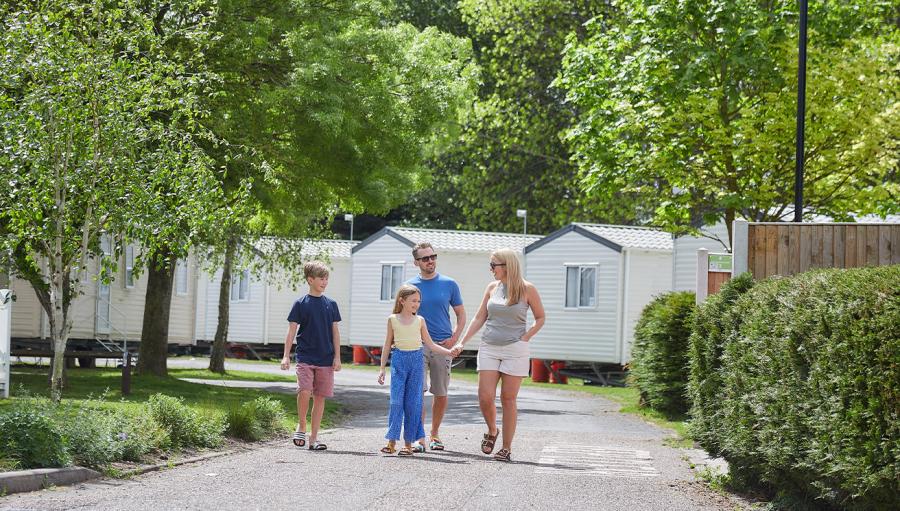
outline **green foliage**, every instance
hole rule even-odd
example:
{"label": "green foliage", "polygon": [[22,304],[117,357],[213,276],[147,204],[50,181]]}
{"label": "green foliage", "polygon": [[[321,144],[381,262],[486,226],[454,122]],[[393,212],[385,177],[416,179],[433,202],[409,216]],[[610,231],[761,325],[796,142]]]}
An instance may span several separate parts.
{"label": "green foliage", "polygon": [[[557,85],[566,91],[568,101],[579,117],[565,137],[588,187],[605,203],[623,196],[639,196],[654,209],[653,223],[673,228],[731,220],[738,216],[758,220],[776,220],[787,214],[793,199],[797,70],[797,34],[796,1],[673,2],[657,0],[622,0],[615,16],[601,16],[586,24],[587,38],[570,36]],[[810,4],[810,43],[808,67],[805,182],[804,197],[808,211],[845,219],[849,213],[890,213],[900,209],[897,179],[900,77],[895,67],[900,55],[900,32],[896,25],[896,10],[887,2],[820,2]]]}
{"label": "green foliage", "polygon": [[785,493],[806,494],[826,504],[846,509],[887,509],[900,500],[900,340],[896,326],[900,324],[900,265],[878,268],[815,271],[790,278],[772,278],[758,284],[737,300],[729,314],[744,321],[724,329],[716,404],[697,413],[716,413],[712,433],[736,477],[761,482]]}
{"label": "green foliage", "polygon": [[223,443],[223,433],[226,427],[224,420],[217,416],[204,417],[184,404],[183,399],[160,394],[156,394],[150,397],[147,405],[151,415],[154,419],[168,434],[169,443],[173,448],[184,447],[217,447]]}
{"label": "green foliage", "polygon": [[721,455],[722,449],[719,440],[722,432],[720,418],[722,374],[722,352],[729,336],[740,327],[742,318],[732,312],[736,301],[754,286],[755,282],[750,273],[744,273],[726,282],[717,293],[708,297],[695,311],[693,324],[689,340],[689,377],[687,390],[691,407],[691,436],[705,449],[715,455]]}
{"label": "green foliage", "polygon": [[228,426],[227,432],[228,436],[249,441],[256,441],[268,438],[283,430],[283,422],[285,415],[284,409],[280,402],[267,397],[261,397],[251,402],[247,402],[229,409],[226,418]]}
{"label": "green foliage", "polygon": [[39,410],[23,407],[0,415],[0,452],[3,458],[13,462],[22,469],[50,467],[61,467],[71,465],[71,458],[67,450],[66,442],[61,429],[49,415]]}
{"label": "green foliage", "polygon": [[688,411],[688,402],[686,392],[688,377],[688,340],[690,335],[695,305],[695,294],[691,292],[670,292],[658,296],[644,308],[635,328],[634,339],[630,369],[630,383],[640,390],[642,403],[664,413],[672,415],[682,415]]}
{"label": "green foliage", "polygon": [[114,415],[118,419],[116,430],[121,446],[121,460],[128,461],[140,461],[146,454],[160,450],[169,444],[168,434],[153,417],[147,409],[143,408],[137,412],[131,413],[120,410]]}

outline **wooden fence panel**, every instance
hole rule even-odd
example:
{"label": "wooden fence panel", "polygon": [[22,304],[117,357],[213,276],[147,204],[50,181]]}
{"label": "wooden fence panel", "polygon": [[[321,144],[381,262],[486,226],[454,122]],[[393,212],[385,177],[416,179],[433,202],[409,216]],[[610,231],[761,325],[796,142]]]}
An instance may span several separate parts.
{"label": "wooden fence panel", "polygon": [[[791,275],[815,268],[851,268],[855,267],[900,264],[900,224],[843,224],[749,223],[746,228],[747,236],[746,268],[750,270],[756,279],[762,279],[772,275]],[[713,286],[713,279],[710,275],[709,285]]]}
{"label": "wooden fence panel", "polygon": [[707,296],[718,293],[721,287],[731,278],[731,273],[723,272],[709,271],[708,273],[707,288]]}

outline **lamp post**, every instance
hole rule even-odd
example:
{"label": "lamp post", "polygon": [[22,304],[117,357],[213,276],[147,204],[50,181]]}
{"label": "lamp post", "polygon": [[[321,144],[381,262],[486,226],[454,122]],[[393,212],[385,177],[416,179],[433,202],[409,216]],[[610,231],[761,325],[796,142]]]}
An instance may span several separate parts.
{"label": "lamp post", "polygon": [[344,220],[350,222],[350,241],[354,240],[353,239],[354,216],[353,214],[347,213],[348,214],[344,214]]}
{"label": "lamp post", "polygon": [[795,187],[794,222],[801,222],[803,210],[803,185],[804,163],[805,119],[805,104],[807,45],[807,24],[808,0],[799,0],[800,14],[798,68],[798,90],[796,132],[795,177]]}
{"label": "lamp post", "polygon": [[518,218],[522,218],[523,220],[523,239],[527,234],[527,210],[523,209],[517,209],[516,214]]}

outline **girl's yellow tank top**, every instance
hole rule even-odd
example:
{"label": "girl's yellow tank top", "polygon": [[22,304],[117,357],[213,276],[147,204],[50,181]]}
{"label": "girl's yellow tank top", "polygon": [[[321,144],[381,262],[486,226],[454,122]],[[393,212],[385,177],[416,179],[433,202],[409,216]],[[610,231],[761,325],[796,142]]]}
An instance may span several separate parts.
{"label": "girl's yellow tank top", "polygon": [[389,317],[393,331],[394,339],[393,341],[396,348],[405,351],[412,351],[420,349],[422,345],[421,326],[423,319],[421,316],[415,316],[411,324],[403,324],[399,319],[397,314],[393,314]]}

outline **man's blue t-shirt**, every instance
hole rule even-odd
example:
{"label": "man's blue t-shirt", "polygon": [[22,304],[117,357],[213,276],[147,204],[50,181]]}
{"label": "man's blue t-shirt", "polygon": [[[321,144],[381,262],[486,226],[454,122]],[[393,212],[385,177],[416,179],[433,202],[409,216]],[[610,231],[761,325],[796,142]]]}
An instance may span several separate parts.
{"label": "man's blue t-shirt", "polygon": [[424,318],[430,337],[436,341],[442,341],[451,337],[453,333],[448,309],[463,304],[458,284],[452,278],[437,274],[433,279],[423,279],[419,275],[406,282],[416,287],[421,291],[421,303],[418,314]]}
{"label": "man's blue t-shirt", "polygon": [[340,322],[341,318],[338,307],[335,301],[325,296],[311,296],[307,294],[295,301],[287,320],[299,324],[296,336],[296,361],[317,366],[332,366],[334,359],[334,351],[332,326],[334,322]]}

